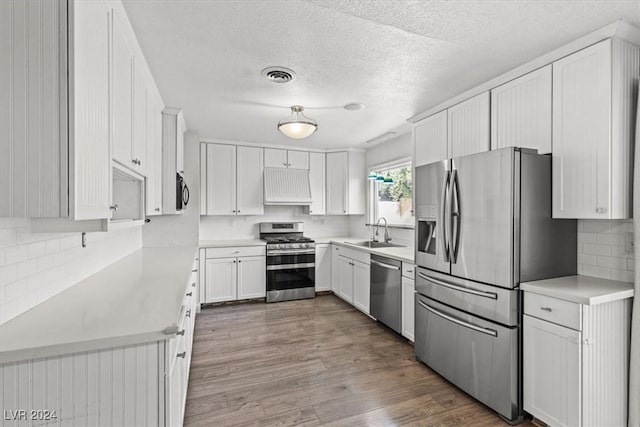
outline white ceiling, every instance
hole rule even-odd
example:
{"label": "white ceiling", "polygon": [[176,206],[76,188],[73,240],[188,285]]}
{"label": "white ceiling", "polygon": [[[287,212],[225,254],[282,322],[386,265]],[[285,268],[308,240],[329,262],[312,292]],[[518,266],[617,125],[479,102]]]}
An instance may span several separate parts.
{"label": "white ceiling", "polygon": [[[332,148],[357,146],[390,130],[407,131],[406,119],[430,108],[472,87],[620,18],[640,27],[640,1],[477,1],[339,0],[124,0],[125,7],[166,105],[183,108],[188,127],[199,132],[203,137],[313,148]],[[307,115],[319,121],[319,131],[305,140],[289,140],[276,130],[277,121],[289,115],[289,105],[302,104]],[[297,71],[296,81],[286,84],[275,84],[261,77],[261,69],[273,65],[285,66]],[[350,102],[363,102],[367,109],[350,113],[340,107]]]}

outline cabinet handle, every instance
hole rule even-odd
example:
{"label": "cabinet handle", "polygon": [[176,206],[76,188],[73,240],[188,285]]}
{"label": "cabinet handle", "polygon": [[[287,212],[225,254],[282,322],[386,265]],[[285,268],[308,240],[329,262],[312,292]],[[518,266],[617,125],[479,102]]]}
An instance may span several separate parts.
{"label": "cabinet handle", "polygon": [[596,213],[598,213],[603,214],[607,212],[607,209],[605,208],[596,208]]}
{"label": "cabinet handle", "polygon": [[117,212],[119,208],[118,205],[119,204],[115,204],[110,206],[110,210]]}
{"label": "cabinet handle", "polygon": [[185,332],[185,329],[182,330],[176,333],[176,335],[180,335],[184,336]]}
{"label": "cabinet handle", "polygon": [[192,296],[192,292],[188,292],[187,294],[186,292],[186,296]]}
{"label": "cabinet handle", "polygon": [[236,210],[231,211],[234,213],[236,213]]}
{"label": "cabinet handle", "polygon": [[233,263],[236,263],[236,260],[234,260]]}
{"label": "cabinet handle", "polygon": [[238,263],[241,263],[241,260],[238,260]]}
{"label": "cabinet handle", "polygon": [[195,288],[196,284],[194,281],[192,284],[192,288]]}
{"label": "cabinet handle", "polygon": [[240,213],[240,210],[237,210],[237,213]]}
{"label": "cabinet handle", "polygon": [[552,312],[552,309],[549,307],[540,307],[541,310],[549,312]]}
{"label": "cabinet handle", "polygon": [[197,269],[192,269],[192,272],[197,272]]}
{"label": "cabinet handle", "polygon": [[179,353],[176,355],[176,357],[181,358],[185,358],[186,356],[186,350],[185,352]]}
{"label": "cabinet handle", "polygon": [[346,210],[343,210],[343,213],[346,213]]}
{"label": "cabinet handle", "polygon": [[186,314],[186,317],[189,317],[190,319],[191,315],[191,310],[189,309]]}
{"label": "cabinet handle", "polygon": [[154,209],[156,212],[160,212],[160,208],[156,208]]}

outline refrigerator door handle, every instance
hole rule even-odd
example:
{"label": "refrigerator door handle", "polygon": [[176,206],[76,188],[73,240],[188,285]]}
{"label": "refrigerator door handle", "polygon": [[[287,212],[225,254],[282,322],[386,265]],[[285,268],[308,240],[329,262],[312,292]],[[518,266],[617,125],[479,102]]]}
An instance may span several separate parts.
{"label": "refrigerator door handle", "polygon": [[434,314],[438,316],[451,322],[470,329],[478,332],[496,337],[498,336],[497,331],[489,328],[485,328],[478,326],[472,324],[448,315],[437,310],[431,307],[418,299],[417,303],[422,307]]}
{"label": "refrigerator door handle", "polygon": [[447,241],[447,223],[446,219],[447,215],[447,200],[448,202],[447,194],[449,189],[450,173],[448,170],[445,173],[443,181],[440,205],[441,211],[441,224],[437,225],[440,231],[440,239],[442,243],[442,247],[443,261],[447,263],[450,261],[450,249],[449,245]]}
{"label": "refrigerator door handle", "polygon": [[451,191],[451,196],[449,202],[451,206],[450,207],[449,235],[448,240],[450,251],[450,258],[452,263],[456,263],[458,255],[460,235],[461,215],[459,201],[459,187],[458,170],[454,169],[452,172],[450,185]]}

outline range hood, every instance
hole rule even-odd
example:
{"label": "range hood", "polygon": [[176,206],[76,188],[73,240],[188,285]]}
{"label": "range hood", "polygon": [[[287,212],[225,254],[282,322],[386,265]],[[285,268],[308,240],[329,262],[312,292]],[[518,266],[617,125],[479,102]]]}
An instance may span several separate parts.
{"label": "range hood", "polygon": [[308,205],[312,204],[309,170],[304,169],[278,168],[268,167],[264,167],[264,205]]}

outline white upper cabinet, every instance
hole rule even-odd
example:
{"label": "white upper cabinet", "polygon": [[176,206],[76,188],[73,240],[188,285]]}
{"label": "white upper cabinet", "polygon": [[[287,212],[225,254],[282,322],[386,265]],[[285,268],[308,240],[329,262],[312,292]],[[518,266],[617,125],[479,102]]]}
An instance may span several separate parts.
{"label": "white upper cabinet", "polygon": [[159,99],[148,95],[147,100],[147,166],[146,170],[147,178],[146,196],[147,200],[147,216],[162,214],[162,130],[161,113],[164,107]]}
{"label": "white upper cabinet", "polygon": [[236,215],[236,147],[232,145],[214,144],[202,144],[206,146],[206,162],[201,162],[201,167],[204,167],[206,171],[206,189],[205,200],[201,200],[201,204],[206,205],[206,215]]}
{"label": "white upper cabinet", "polygon": [[237,167],[236,171],[237,177],[236,214],[243,215],[260,215],[264,213],[264,179],[263,150],[257,147],[237,146]]}
{"label": "white upper cabinet", "polygon": [[163,179],[162,190],[162,214],[180,214],[185,210],[178,210],[176,204],[177,196],[177,174],[184,175],[179,163],[184,155],[184,134],[186,131],[186,124],[181,110],[176,108],[165,107],[162,113],[162,175]]}
{"label": "white upper cabinet", "polygon": [[147,134],[147,118],[148,91],[145,77],[142,71],[142,67],[138,64],[139,60],[134,60],[134,86],[133,105],[133,135],[131,151],[131,168],[140,174],[145,175],[147,164],[146,154]]}
{"label": "white upper cabinet", "polygon": [[487,91],[462,102],[448,109],[448,130],[447,134],[448,140],[448,153],[449,157],[458,157],[482,152],[489,151],[490,147],[490,93]]}
{"label": "white upper cabinet", "polygon": [[597,219],[601,218],[622,219],[631,217],[633,125],[637,90],[637,79],[640,72],[640,49],[618,39],[608,39],[566,57],[553,63],[553,218]]}
{"label": "white upper cabinet", "polygon": [[109,202],[111,175],[109,126],[109,8],[105,2],[73,2],[45,0],[26,1],[7,0],[0,2],[0,57],[11,58],[11,66],[0,66],[0,113],[4,120],[0,128],[0,197],[0,217],[65,218],[72,220],[104,220],[110,217]]}
{"label": "white upper cabinet", "polygon": [[364,152],[334,152],[326,154],[326,172],[327,176],[326,195],[326,213],[336,215],[361,215],[365,213],[366,197],[366,172]]}
{"label": "white upper cabinet", "polygon": [[265,167],[289,168],[302,169],[309,169],[309,157],[310,153],[305,151],[286,150],[280,149],[264,148],[264,157]]}
{"label": "white upper cabinet", "polygon": [[325,167],[326,161],[326,157],[325,153],[319,153],[313,152],[309,154],[309,170],[311,190],[312,202],[309,208],[309,215],[324,215],[326,211],[325,208],[325,201],[326,193],[325,189],[326,177],[326,171]]}
{"label": "white upper cabinet", "polygon": [[552,112],[552,66],[548,65],[491,90],[491,149],[498,149],[512,146],[536,149],[541,154],[551,154]]}
{"label": "white upper cabinet", "polygon": [[414,166],[416,167],[435,162],[444,160],[448,158],[447,123],[448,112],[445,110],[426,118],[415,124],[414,131]]}
{"label": "white upper cabinet", "polygon": [[264,159],[265,167],[270,167],[287,168],[287,150],[280,149],[276,149],[264,148]]}
{"label": "white upper cabinet", "polygon": [[132,148],[133,106],[133,53],[127,39],[124,17],[114,11],[113,16],[112,47],[112,107],[113,114],[112,118],[113,140],[113,159],[127,167],[132,167]]}
{"label": "white upper cabinet", "polygon": [[205,188],[201,190],[201,204],[207,207],[200,213],[204,215],[260,215],[264,213],[264,164],[263,149],[259,147],[254,147],[220,144],[202,143],[201,156],[205,156],[201,161],[201,177],[204,181]]}

